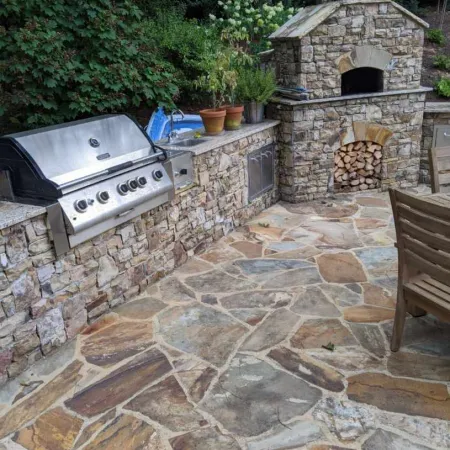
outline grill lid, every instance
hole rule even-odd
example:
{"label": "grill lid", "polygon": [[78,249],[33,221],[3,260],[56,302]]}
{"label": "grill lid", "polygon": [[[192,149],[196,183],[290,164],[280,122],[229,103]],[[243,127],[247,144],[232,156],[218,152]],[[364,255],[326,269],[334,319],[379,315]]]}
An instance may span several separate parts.
{"label": "grill lid", "polygon": [[59,186],[64,186],[105,171],[113,171],[114,168],[131,166],[137,160],[147,157],[153,152],[151,143],[145,133],[136,122],[126,115],[105,115],[96,117],[9,135],[7,137],[11,138],[18,143],[46,178]]}

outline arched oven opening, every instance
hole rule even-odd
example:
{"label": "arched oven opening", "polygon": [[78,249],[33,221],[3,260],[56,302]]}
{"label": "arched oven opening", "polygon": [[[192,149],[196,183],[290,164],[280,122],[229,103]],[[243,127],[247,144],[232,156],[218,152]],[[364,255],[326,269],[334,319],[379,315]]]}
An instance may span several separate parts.
{"label": "arched oven opening", "polygon": [[341,81],[341,96],[368,93],[383,92],[383,71],[379,69],[370,67],[362,67],[350,70],[342,74]]}

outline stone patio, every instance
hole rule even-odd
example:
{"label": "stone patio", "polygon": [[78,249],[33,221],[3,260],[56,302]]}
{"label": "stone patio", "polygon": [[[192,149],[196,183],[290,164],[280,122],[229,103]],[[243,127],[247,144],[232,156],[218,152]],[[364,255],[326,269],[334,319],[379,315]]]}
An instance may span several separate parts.
{"label": "stone patio", "polygon": [[148,290],[146,296],[123,305],[88,328],[77,338],[0,389],[0,449],[59,450],[144,450],[277,450],[281,449],[342,450],[450,449],[450,326],[428,317],[408,319],[402,350],[392,355],[388,346],[394,314],[397,267],[394,243],[395,233],[387,194],[361,194],[322,202],[294,205],[280,202],[193,259]]}

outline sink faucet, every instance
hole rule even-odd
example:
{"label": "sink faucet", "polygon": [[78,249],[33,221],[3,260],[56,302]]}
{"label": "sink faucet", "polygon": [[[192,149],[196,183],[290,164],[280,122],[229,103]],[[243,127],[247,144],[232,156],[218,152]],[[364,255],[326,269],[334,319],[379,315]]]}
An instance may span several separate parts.
{"label": "sink faucet", "polygon": [[171,112],[170,117],[170,131],[168,137],[168,143],[172,142],[177,138],[178,134],[174,129],[174,115],[179,113],[182,117],[183,120],[185,116],[183,112],[179,109],[176,109]]}

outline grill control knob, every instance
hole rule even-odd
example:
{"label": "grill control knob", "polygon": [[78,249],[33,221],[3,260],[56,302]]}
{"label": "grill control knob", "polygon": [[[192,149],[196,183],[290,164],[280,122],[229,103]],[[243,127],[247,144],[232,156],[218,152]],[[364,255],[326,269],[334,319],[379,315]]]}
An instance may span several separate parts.
{"label": "grill control knob", "polygon": [[142,176],[136,179],[137,182],[140,187],[144,187],[147,183],[147,181],[146,177]]}
{"label": "grill control knob", "polygon": [[138,183],[137,181],[133,179],[134,180],[129,180],[127,183],[127,185],[131,191],[136,191],[136,190],[138,187]]}
{"label": "grill control knob", "polygon": [[117,188],[119,193],[119,194],[124,195],[128,194],[129,190],[129,188],[126,183],[120,183]]}
{"label": "grill control knob", "polygon": [[99,191],[97,195],[97,199],[102,203],[107,203],[110,198],[110,196],[108,192],[106,191]]}
{"label": "grill control knob", "polygon": [[163,177],[163,172],[160,170],[157,170],[153,171],[153,177],[156,181],[160,181]]}
{"label": "grill control knob", "polygon": [[77,200],[74,205],[75,209],[79,212],[82,213],[86,211],[88,207],[88,205],[87,201],[83,199],[84,200]]}

